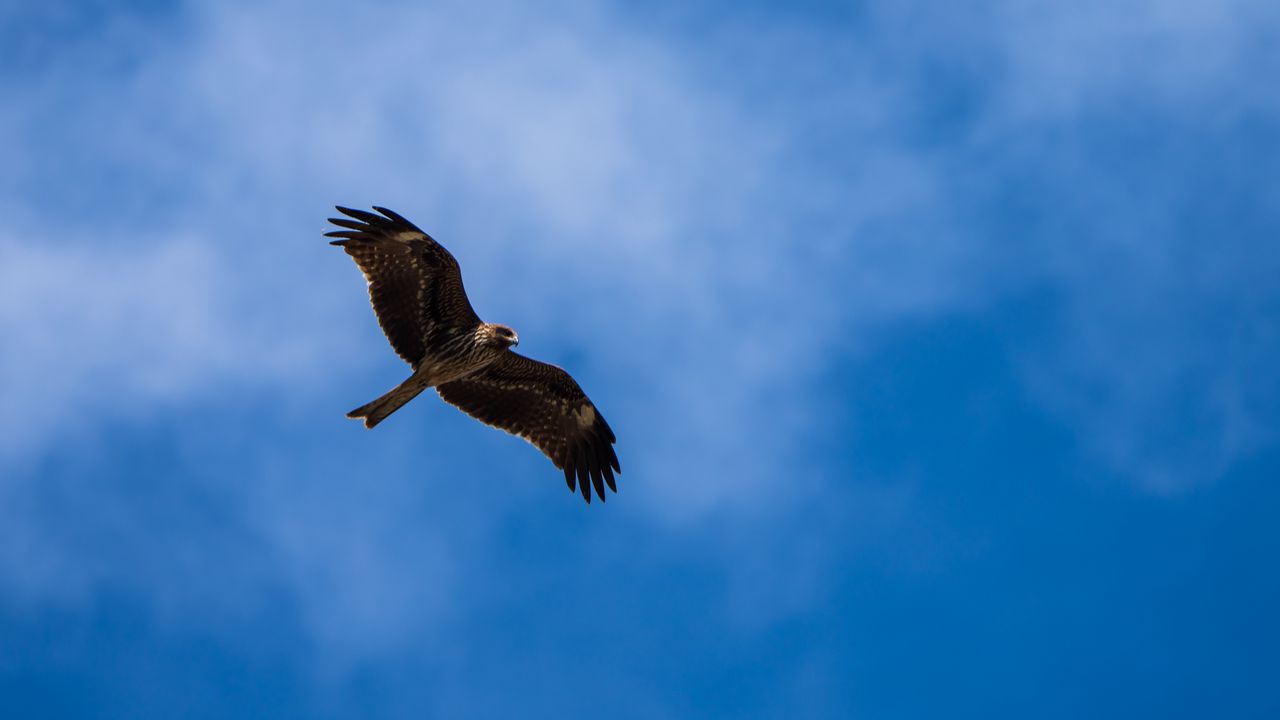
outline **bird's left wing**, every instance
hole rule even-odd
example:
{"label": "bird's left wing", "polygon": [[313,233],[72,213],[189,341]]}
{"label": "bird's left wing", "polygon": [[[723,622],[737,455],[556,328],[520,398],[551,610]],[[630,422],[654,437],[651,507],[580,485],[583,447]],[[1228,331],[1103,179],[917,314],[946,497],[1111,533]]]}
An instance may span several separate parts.
{"label": "bird's left wing", "polygon": [[441,398],[475,418],[529,441],[562,469],[571,492],[578,485],[585,500],[590,503],[592,485],[601,501],[605,500],[604,485],[617,492],[614,473],[621,470],[613,445],[616,440],[614,433],[574,379],[561,368],[508,351],[483,370],[462,379],[438,385],[437,390]]}

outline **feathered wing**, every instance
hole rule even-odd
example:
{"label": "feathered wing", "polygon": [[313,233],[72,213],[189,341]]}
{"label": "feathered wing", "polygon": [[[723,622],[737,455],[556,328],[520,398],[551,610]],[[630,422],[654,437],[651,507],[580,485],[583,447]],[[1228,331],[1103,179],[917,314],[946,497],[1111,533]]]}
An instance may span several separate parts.
{"label": "feathered wing", "polygon": [[591,502],[591,485],[602,502],[605,498],[604,485],[617,492],[613,473],[621,470],[613,445],[616,439],[612,430],[573,378],[561,368],[508,351],[485,369],[465,378],[439,385],[437,390],[441,398],[477,419],[528,440],[562,469],[571,492],[578,485],[585,500]]}
{"label": "feathered wing", "polygon": [[330,243],[344,249],[355,261],[368,282],[370,299],[380,325],[396,353],[415,369],[432,347],[433,336],[442,328],[474,325],[480,321],[466,296],[458,263],[448,251],[426,233],[396,213],[381,207],[373,207],[380,214],[340,207],[336,209],[350,218],[330,218],[329,222],[347,229],[326,233],[327,237],[343,238]]}

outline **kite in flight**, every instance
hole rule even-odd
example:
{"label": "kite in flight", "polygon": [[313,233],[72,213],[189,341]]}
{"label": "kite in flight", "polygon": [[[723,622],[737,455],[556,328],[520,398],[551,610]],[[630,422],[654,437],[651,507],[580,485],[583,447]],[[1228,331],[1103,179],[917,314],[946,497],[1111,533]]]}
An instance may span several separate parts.
{"label": "kite in flight", "polygon": [[338,206],[337,210],[348,218],[329,218],[329,222],[346,229],[326,233],[353,258],[367,280],[370,299],[379,323],[395,352],[414,369],[410,378],[377,399],[346,414],[348,418],[363,419],[366,428],[372,428],[427,388],[435,387],[440,397],[478,420],[529,441],[563,471],[570,491],[577,485],[587,503],[591,502],[591,485],[602,502],[605,498],[604,485],[617,492],[614,473],[620,471],[613,431],[569,373],[556,366],[528,358],[509,350],[519,342],[515,331],[504,325],[482,322],[467,299],[457,261],[442,245],[400,215],[375,205],[378,214]]}

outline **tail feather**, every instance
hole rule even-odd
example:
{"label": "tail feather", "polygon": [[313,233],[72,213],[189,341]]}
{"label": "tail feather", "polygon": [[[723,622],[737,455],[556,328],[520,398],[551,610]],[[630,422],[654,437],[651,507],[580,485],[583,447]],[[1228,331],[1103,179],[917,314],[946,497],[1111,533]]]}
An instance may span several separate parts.
{"label": "tail feather", "polygon": [[418,381],[415,377],[411,377],[395,388],[378,398],[347,413],[347,417],[353,419],[363,419],[365,428],[373,428],[391,414],[418,395],[429,386]]}

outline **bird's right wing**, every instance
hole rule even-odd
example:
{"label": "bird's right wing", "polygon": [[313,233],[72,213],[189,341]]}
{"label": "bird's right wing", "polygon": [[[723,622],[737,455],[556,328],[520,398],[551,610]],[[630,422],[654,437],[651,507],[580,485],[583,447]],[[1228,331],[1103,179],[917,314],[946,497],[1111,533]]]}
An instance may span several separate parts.
{"label": "bird's right wing", "polygon": [[616,441],[613,431],[574,379],[561,368],[507,351],[486,368],[464,378],[439,385],[437,390],[441,398],[479,420],[529,441],[562,469],[570,491],[578,486],[585,500],[590,503],[592,485],[601,501],[605,499],[605,485],[616,492],[614,472],[620,472],[620,465],[612,444]]}
{"label": "bird's right wing", "polygon": [[458,263],[448,251],[426,233],[396,213],[381,207],[374,208],[380,215],[338,206],[337,210],[350,218],[330,218],[329,222],[347,229],[326,233],[327,237],[342,238],[331,243],[344,249],[355,261],[367,280],[370,300],[380,325],[393,348],[400,357],[416,368],[431,349],[434,334],[444,328],[471,326],[480,322],[466,296]]}

